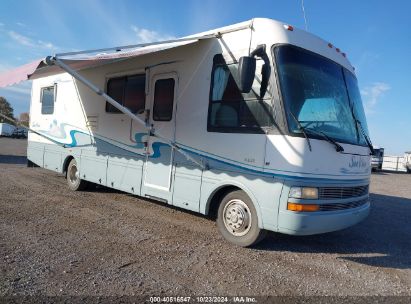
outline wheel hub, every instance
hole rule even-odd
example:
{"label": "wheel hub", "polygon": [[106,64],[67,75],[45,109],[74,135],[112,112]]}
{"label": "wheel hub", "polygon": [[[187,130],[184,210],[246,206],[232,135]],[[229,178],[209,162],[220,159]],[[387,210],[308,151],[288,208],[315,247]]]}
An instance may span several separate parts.
{"label": "wheel hub", "polygon": [[250,230],[251,226],[251,215],[249,207],[242,201],[237,199],[234,199],[227,203],[224,209],[223,213],[224,217],[223,218],[226,229],[232,234],[236,236],[241,236],[246,234]]}
{"label": "wheel hub", "polygon": [[79,174],[76,166],[75,165],[71,166],[71,167],[69,171],[69,179],[71,183],[75,184],[77,181],[79,177]]}

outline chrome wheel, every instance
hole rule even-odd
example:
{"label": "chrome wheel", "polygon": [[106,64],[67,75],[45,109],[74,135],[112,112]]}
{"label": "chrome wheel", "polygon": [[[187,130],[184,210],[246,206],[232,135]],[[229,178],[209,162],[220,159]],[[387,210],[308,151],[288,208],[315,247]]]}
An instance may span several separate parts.
{"label": "chrome wheel", "polygon": [[72,164],[69,169],[68,176],[69,181],[73,184],[76,184],[78,181],[80,177],[79,178],[79,173],[76,165],[74,164]]}
{"label": "chrome wheel", "polygon": [[252,220],[251,212],[249,208],[246,203],[241,200],[237,199],[233,199],[228,202],[225,206],[223,212],[223,220],[225,227],[232,235],[237,236],[243,236],[248,233],[251,228]]}
{"label": "chrome wheel", "polygon": [[79,168],[75,159],[73,159],[75,158],[71,159],[67,169],[66,178],[68,186],[71,190],[76,191],[84,190],[89,184],[90,183],[86,181],[81,179],[80,175]]}

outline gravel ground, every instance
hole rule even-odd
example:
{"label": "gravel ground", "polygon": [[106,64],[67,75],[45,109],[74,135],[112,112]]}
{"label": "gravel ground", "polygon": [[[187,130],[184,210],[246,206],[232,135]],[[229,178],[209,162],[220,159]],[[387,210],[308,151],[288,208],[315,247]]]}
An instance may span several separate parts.
{"label": "gravel ground", "polygon": [[271,233],[265,241],[253,249],[238,248],[227,243],[218,233],[214,221],[202,216],[119,192],[103,188],[80,192],[69,191],[63,176],[38,168],[26,168],[24,156],[26,141],[0,138],[0,296],[25,295],[89,295],[93,296],[146,295],[152,296],[163,295],[345,295],[411,295],[411,175],[382,173],[372,175],[371,191],[372,211],[367,220],[347,230],[315,236],[296,237]]}

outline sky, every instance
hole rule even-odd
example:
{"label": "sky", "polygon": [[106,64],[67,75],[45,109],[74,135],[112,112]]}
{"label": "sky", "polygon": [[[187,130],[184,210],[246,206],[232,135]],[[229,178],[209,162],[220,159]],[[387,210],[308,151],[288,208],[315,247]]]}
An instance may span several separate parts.
{"label": "sky", "polygon": [[[411,1],[407,0],[351,0],[339,1],[307,0],[303,1],[307,24],[305,24],[301,0],[242,1],[222,0],[213,1],[203,0],[159,0],[155,1],[87,0],[54,1],[42,0],[29,1],[13,0],[0,0],[0,73],[48,55],[69,51],[116,46],[161,40],[179,37],[259,17],[273,18],[303,29],[307,26],[308,31],[321,37],[344,51],[355,68],[367,118],[370,134],[374,145],[384,147],[387,155],[399,155],[411,150]],[[6,97],[13,107],[16,115],[29,110],[31,82],[27,82],[16,86],[0,89],[0,96]]]}

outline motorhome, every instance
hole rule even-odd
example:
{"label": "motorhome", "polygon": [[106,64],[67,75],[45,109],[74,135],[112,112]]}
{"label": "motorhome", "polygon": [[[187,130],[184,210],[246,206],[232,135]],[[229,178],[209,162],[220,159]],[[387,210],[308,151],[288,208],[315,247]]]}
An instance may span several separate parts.
{"label": "motorhome", "polygon": [[374,151],[371,158],[371,167],[372,171],[381,170],[382,170],[382,166],[384,157],[384,148],[380,147],[373,147],[373,151]]}
{"label": "motorhome", "polygon": [[354,68],[340,49],[314,35],[279,21],[257,18],[242,23],[174,40],[130,46],[57,54],[27,65],[0,78],[0,85],[7,85],[28,78],[33,80],[31,96],[30,121],[27,156],[30,164],[65,174],[69,189],[80,190],[93,183],[215,217],[221,234],[229,241],[240,246],[250,246],[261,240],[267,231],[296,235],[311,235],[344,229],[363,220],[369,212],[370,153],[372,149]]}
{"label": "motorhome", "polygon": [[0,123],[0,136],[10,137],[15,129],[15,127],[14,126],[7,123]]}
{"label": "motorhome", "polygon": [[407,173],[411,173],[411,151],[408,151],[404,153],[403,164],[406,169]]}

